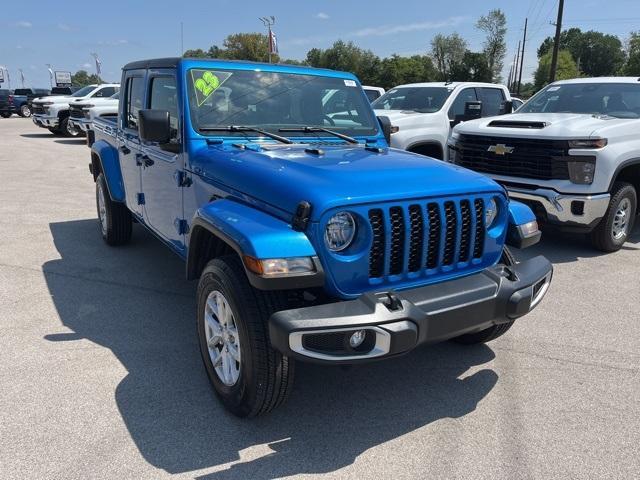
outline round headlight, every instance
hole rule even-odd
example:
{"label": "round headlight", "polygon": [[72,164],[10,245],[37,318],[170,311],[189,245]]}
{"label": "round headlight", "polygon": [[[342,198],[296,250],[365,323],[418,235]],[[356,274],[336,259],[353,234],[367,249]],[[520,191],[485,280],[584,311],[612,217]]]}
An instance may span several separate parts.
{"label": "round headlight", "polygon": [[493,198],[489,200],[486,206],[485,213],[485,224],[486,228],[490,228],[497,217],[498,211],[497,201]]}
{"label": "round headlight", "polygon": [[347,212],[339,212],[330,218],[325,229],[325,243],[330,250],[335,252],[343,250],[351,244],[355,236],[356,226],[353,216]]}

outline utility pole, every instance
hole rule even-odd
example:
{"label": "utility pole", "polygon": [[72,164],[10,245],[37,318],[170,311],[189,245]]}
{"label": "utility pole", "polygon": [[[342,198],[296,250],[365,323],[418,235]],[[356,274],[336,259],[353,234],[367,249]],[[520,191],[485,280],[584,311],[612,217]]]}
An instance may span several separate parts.
{"label": "utility pole", "polygon": [[559,0],[558,12],[557,16],[557,20],[555,24],[556,28],[553,50],[550,71],[549,81],[552,83],[555,81],[557,66],[558,53],[559,47],[562,24],[563,10],[564,4],[564,0]]}
{"label": "utility pole", "polygon": [[527,28],[528,18],[525,18],[524,32],[523,36],[522,45],[522,49],[520,59],[520,68],[518,82],[517,91],[517,95],[519,96],[520,95],[523,65],[524,56],[526,40]]}
{"label": "utility pole", "polygon": [[184,43],[183,38],[184,40],[183,29],[183,22],[180,22],[180,30],[181,46],[180,57],[184,56]]}
{"label": "utility pole", "polygon": [[268,59],[269,63],[272,63],[272,50],[273,50],[272,46],[273,36],[271,27],[275,24],[275,17],[273,16],[268,17],[259,17],[259,19],[268,30]]}
{"label": "utility pole", "polygon": [[516,86],[516,80],[518,75],[519,67],[520,49],[521,45],[521,41],[519,41],[514,61],[514,72],[513,79],[511,87],[510,92],[515,92]]}

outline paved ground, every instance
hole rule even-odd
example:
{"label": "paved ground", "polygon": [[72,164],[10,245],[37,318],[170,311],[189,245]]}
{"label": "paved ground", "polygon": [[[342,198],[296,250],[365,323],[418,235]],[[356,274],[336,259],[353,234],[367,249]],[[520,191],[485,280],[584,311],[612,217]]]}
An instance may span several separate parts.
{"label": "paved ground", "polygon": [[640,228],[621,252],[605,256],[594,253],[582,239],[551,236],[527,255],[545,254],[556,264],[554,284],[542,305],[504,337],[487,346],[465,347],[449,344],[421,350],[401,359],[348,370],[301,365],[290,403],[269,416],[246,422],[227,415],[213,398],[197,350],[194,323],[194,284],[183,280],[183,264],[139,227],[130,246],[113,250],[102,243],[95,218],[94,187],[87,169],[89,151],[81,141],[55,138],[25,119],[13,118],[0,123],[0,479],[48,478],[149,478],[262,479],[291,476],[341,478],[500,478],[504,479],[575,478],[640,478]]}

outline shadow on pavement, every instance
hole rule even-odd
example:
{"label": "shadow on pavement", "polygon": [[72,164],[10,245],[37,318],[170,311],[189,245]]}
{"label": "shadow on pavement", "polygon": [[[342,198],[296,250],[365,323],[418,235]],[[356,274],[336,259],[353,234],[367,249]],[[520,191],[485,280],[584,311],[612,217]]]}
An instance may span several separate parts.
{"label": "shadow on pavement", "polygon": [[55,143],[67,145],[86,145],[86,139],[83,137],[79,138],[65,139],[60,139],[54,140]]}
{"label": "shadow on pavement", "polygon": [[[239,479],[264,479],[298,474],[331,472],[353,463],[357,456],[371,448],[443,418],[459,418],[471,412],[496,384],[499,376],[486,368],[459,379],[469,368],[491,361],[495,353],[486,346],[465,347],[453,344],[444,344],[419,350],[400,358],[346,370],[299,364],[295,388],[289,402],[270,415],[252,420],[240,420],[226,413],[217,402],[200,361],[195,329],[195,282],[184,281],[184,264],[142,228],[136,225],[132,245],[120,248],[108,248],[101,240],[95,219],[50,224],[51,232],[61,258],[46,263],[43,268],[47,283],[61,320],[73,333],[47,335],[46,340],[67,342],[86,339],[111,350],[128,372],[115,390],[115,399],[123,420],[141,454],[152,465],[172,473],[193,471],[238,462],[204,478]],[[258,445],[259,457],[239,462],[242,450]]]}
{"label": "shadow on pavement", "polygon": [[[572,234],[564,233],[551,229],[543,230],[542,238],[539,244],[523,250],[516,250],[514,253],[517,259],[521,261],[531,258],[538,255],[544,255],[554,264],[573,262],[583,258],[591,258],[610,254],[595,249],[591,244],[587,235],[581,234]],[[639,218],[628,240],[621,249],[623,250],[635,250],[640,251],[640,218]]]}
{"label": "shadow on pavement", "polygon": [[20,134],[21,137],[28,138],[40,138],[44,139],[45,138],[49,139],[56,138],[55,134],[49,133],[28,133],[26,134]]}

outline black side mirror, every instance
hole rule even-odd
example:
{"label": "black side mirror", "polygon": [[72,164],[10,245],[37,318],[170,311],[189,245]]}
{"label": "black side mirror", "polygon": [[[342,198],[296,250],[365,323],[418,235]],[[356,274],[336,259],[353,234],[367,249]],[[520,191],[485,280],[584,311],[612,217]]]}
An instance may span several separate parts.
{"label": "black side mirror", "polygon": [[465,120],[470,120],[480,118],[482,117],[482,101],[466,101],[465,106],[464,114]]}
{"label": "black side mirror", "polygon": [[139,110],[139,135],[141,140],[143,141],[161,144],[169,143],[171,137],[170,116],[169,111],[152,109]]}
{"label": "black side mirror", "polygon": [[389,146],[391,145],[391,128],[392,126],[389,117],[385,116],[378,116],[377,118],[380,125],[382,129],[384,137],[386,141]]}
{"label": "black side mirror", "polygon": [[514,105],[512,100],[508,100],[503,103],[502,112],[502,114],[507,114],[512,113],[514,109]]}

